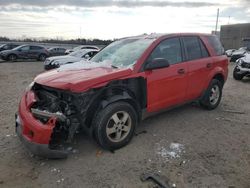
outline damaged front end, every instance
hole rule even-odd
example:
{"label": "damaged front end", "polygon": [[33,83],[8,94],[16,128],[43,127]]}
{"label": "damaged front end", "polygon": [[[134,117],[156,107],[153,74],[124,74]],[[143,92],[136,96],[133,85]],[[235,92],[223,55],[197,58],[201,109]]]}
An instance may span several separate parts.
{"label": "damaged front end", "polygon": [[67,156],[67,152],[64,149],[64,145],[71,142],[76,132],[85,121],[85,115],[90,99],[92,95],[91,92],[75,93],[48,87],[35,83],[33,87],[23,97],[19,106],[19,112],[16,118],[16,129],[18,134],[25,143],[25,144],[34,154],[45,157],[52,158],[63,158]]}

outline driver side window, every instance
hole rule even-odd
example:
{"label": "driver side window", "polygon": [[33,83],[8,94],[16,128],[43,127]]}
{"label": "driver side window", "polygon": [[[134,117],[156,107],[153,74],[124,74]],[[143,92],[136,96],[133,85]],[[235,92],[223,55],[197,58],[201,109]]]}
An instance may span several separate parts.
{"label": "driver side window", "polygon": [[182,56],[181,46],[179,38],[171,38],[163,41],[155,48],[149,57],[148,61],[151,61],[156,58],[165,58],[163,59],[169,60],[168,61],[170,65],[178,63],[183,61]]}

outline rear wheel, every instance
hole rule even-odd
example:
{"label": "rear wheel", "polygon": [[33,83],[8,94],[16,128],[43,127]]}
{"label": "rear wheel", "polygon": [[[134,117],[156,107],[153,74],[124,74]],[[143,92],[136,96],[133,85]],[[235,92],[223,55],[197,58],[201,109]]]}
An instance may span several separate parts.
{"label": "rear wheel", "polygon": [[9,59],[7,60],[14,62],[12,61],[16,61],[17,57],[15,54],[10,54],[7,59]]}
{"label": "rear wheel", "polygon": [[233,75],[234,79],[237,80],[242,80],[244,76],[244,74],[240,74],[240,71],[238,67],[237,66],[234,68]]}
{"label": "rear wheel", "polygon": [[201,100],[200,101],[201,106],[205,108],[205,109],[212,110],[216,108],[219,104],[221,100],[222,94],[222,89],[223,85],[220,80],[214,79],[210,82],[210,83],[205,94]]}
{"label": "rear wheel", "polygon": [[95,137],[97,141],[104,149],[113,150],[118,149],[128,144],[132,138],[137,124],[137,114],[133,107],[128,103],[124,102],[117,102],[109,105],[97,113],[97,114],[93,122],[94,129],[95,133]]}
{"label": "rear wheel", "polygon": [[39,55],[39,56],[38,60],[41,61],[46,61],[44,60],[48,57],[44,54],[43,54]]}

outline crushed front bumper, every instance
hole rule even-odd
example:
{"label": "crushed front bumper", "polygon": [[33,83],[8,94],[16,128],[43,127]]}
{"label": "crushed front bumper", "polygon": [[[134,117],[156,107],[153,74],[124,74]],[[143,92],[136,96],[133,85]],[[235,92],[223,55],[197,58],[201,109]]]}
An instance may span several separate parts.
{"label": "crushed front bumper", "polygon": [[19,107],[19,112],[15,116],[16,128],[16,132],[20,139],[29,150],[34,154],[38,156],[49,158],[66,158],[68,153],[66,151],[58,150],[54,150],[49,148],[49,143],[54,126],[54,122],[50,122],[47,124],[42,124],[39,120],[35,119],[29,109],[32,104],[35,100],[35,97],[33,92],[29,91],[22,98]]}

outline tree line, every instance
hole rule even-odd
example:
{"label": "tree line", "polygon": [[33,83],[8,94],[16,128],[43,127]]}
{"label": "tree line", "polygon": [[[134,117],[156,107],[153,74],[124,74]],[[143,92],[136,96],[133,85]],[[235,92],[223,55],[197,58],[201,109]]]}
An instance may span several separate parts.
{"label": "tree line", "polygon": [[86,39],[82,38],[74,39],[65,40],[61,39],[39,39],[33,38],[15,39],[11,39],[7,37],[1,37],[0,35],[0,41],[5,42],[33,42],[40,43],[52,43],[67,44],[71,44],[88,45],[105,45],[105,46],[113,42],[113,40],[109,40],[93,39]]}

